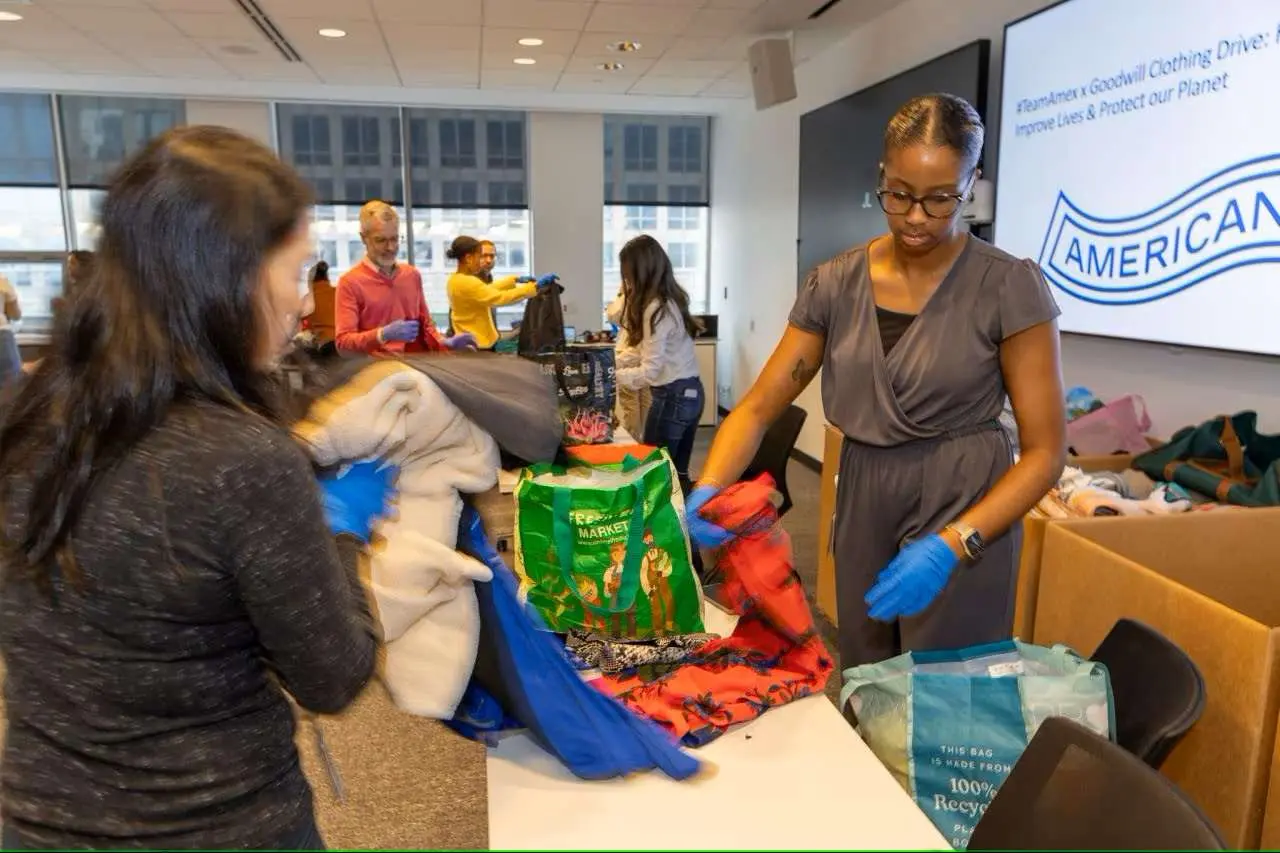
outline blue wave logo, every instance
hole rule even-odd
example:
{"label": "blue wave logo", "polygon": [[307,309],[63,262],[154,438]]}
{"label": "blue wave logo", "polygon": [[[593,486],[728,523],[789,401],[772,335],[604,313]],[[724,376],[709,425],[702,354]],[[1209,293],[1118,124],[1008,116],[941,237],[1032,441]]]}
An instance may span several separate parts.
{"label": "blue wave logo", "polygon": [[1167,298],[1230,271],[1258,264],[1280,263],[1280,154],[1271,154],[1233,165],[1206,178],[1154,208],[1135,215],[1117,218],[1101,218],[1081,210],[1064,192],[1059,192],[1038,261],[1050,282],[1076,299],[1100,305],[1138,305]]}

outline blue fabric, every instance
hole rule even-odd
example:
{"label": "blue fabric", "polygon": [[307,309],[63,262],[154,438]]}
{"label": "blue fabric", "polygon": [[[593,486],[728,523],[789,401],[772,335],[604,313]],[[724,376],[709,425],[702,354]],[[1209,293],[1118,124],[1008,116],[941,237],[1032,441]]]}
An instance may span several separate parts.
{"label": "blue fabric", "polygon": [[465,737],[491,745],[496,743],[496,733],[507,730],[522,728],[521,724],[506,713],[499,701],[480,685],[473,680],[468,686],[452,720],[446,721],[447,725]]}
{"label": "blue fabric", "polygon": [[880,574],[865,599],[870,618],[882,621],[892,621],[902,617],[913,617],[927,609],[945,587],[960,558],[939,534],[934,534],[904,546]]}
{"label": "blue fabric", "polygon": [[374,520],[386,514],[397,470],[394,466],[379,467],[377,460],[353,464],[339,475],[327,474],[318,479],[326,519],[333,535],[349,534],[365,542],[369,540]]}
{"label": "blue fabric", "polygon": [[462,512],[458,548],[492,568],[493,581],[476,584],[481,620],[480,657],[495,660],[501,690],[490,684],[488,692],[505,696],[505,712],[525,726],[534,738],[580,779],[606,779],[656,769],[679,781],[697,773],[701,763],[681,750],[668,734],[651,721],[637,717],[618,702],[585,683],[567,660],[559,642],[519,600],[516,580],[486,538],[478,513],[469,506]]}

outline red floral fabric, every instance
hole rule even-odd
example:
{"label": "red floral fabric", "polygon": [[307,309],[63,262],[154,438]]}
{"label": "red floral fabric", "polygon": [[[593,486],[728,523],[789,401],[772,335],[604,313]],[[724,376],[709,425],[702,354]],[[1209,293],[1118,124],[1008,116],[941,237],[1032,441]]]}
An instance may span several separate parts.
{"label": "red floral fabric", "polygon": [[720,552],[719,565],[725,574],[724,590],[740,617],[732,635],[704,645],[679,665],[603,677],[594,683],[636,712],[658,722],[688,746],[697,747],[712,741],[731,726],[758,717],[768,709],[823,690],[833,667],[832,658],[820,637],[791,558],[789,536],[780,528],[772,501],[775,483],[766,475],[751,482],[734,485],[707,503],[702,516],[740,535]]}

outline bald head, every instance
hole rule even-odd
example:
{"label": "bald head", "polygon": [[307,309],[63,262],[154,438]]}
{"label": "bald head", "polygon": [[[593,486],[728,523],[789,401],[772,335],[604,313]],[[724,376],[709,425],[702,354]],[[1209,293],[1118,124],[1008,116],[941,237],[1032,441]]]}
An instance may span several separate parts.
{"label": "bald head", "polygon": [[362,207],[359,215],[361,235],[369,260],[376,266],[385,271],[391,270],[395,265],[399,250],[399,237],[400,222],[398,214],[393,207],[382,201],[375,200],[367,203]]}

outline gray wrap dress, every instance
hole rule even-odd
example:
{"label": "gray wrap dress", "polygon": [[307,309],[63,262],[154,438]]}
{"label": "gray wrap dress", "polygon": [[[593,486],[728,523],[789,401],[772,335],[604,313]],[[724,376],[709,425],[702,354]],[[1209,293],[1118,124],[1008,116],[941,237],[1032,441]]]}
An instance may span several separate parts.
{"label": "gray wrap dress", "polygon": [[882,660],[904,651],[961,647],[1007,639],[1011,634],[1021,525],[990,543],[979,562],[958,567],[940,597],[922,614],[890,624],[870,620],[864,598],[880,573],[906,542],[936,533],[980,499],[1013,464],[1012,446],[998,419],[1007,396],[998,350],[1003,339],[1058,317],[1059,310],[1038,266],[971,237],[941,284],[893,348],[885,354],[878,327],[866,245],[854,248],[816,268],[807,278],[791,314],[790,325],[825,337],[822,395],[826,418],[843,432],[834,539],[841,666],[848,667]]}

